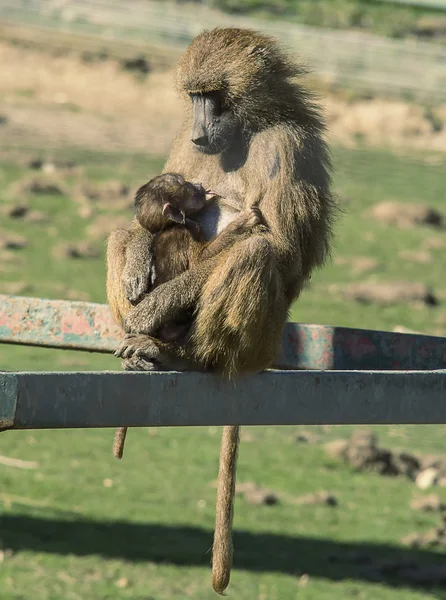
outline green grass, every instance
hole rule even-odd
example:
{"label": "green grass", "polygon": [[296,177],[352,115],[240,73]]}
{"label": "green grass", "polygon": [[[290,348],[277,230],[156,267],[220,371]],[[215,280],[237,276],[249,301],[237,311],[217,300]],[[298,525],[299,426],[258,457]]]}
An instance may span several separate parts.
{"label": "green grass", "polygon": [[[0,466],[0,596],[1,600],[148,599],[212,599],[209,564],[214,516],[215,489],[210,484],[216,478],[220,431],[216,428],[130,430],[124,462],[115,461],[111,454],[112,430],[9,432],[0,435],[0,454],[39,462],[38,469],[26,470]],[[360,555],[366,555],[372,565],[407,559],[426,565],[445,561],[441,551],[412,551],[400,545],[400,538],[412,530],[423,531],[438,523],[438,516],[413,512],[408,503],[418,490],[407,480],[353,472],[346,466],[326,457],[321,443],[351,432],[351,427],[315,427],[320,443],[307,445],[294,442],[298,427],[249,428],[251,441],[242,442],[238,481],[251,481],[291,497],[326,489],[338,496],[339,507],[298,506],[285,499],[277,506],[253,506],[238,497],[235,520],[235,564],[228,596],[240,600],[323,600],[357,598],[369,600],[415,600],[446,597],[445,589],[423,588],[389,573],[374,580],[368,564],[361,564]],[[349,200],[337,229],[336,255],[347,257],[362,255],[379,258],[383,266],[372,276],[381,281],[402,278],[432,284],[439,295],[445,294],[446,251],[433,250],[434,262],[426,267],[404,261],[397,256],[400,250],[417,248],[431,235],[446,240],[446,233],[422,229],[403,231],[386,228],[371,221],[365,213],[372,204],[384,200],[423,202],[444,209],[445,174],[443,166],[395,156],[387,152],[334,150],[336,191]],[[102,251],[99,259],[71,261],[54,258],[52,247],[64,241],[84,239],[88,221],[79,217],[69,195],[30,197],[32,207],[52,215],[49,224],[30,224],[4,219],[0,227],[27,236],[29,246],[16,252],[18,262],[8,265],[14,270],[1,273],[1,281],[30,281],[32,296],[61,297],[56,284],[87,294],[95,302],[105,301],[103,242],[97,242]],[[384,309],[342,302],[323,291],[327,284],[355,281],[350,267],[331,264],[317,274],[292,311],[292,320],[384,329],[399,325],[431,331],[444,306],[431,310],[400,306]],[[84,166],[83,175],[70,175],[66,180],[67,189],[74,189],[80,178],[93,180],[120,179],[135,186],[160,170],[162,160],[139,155],[108,154],[67,150],[64,154]],[[120,368],[113,357],[0,345],[1,369],[64,370]],[[445,427],[376,427],[383,445],[446,454]],[[12,184],[32,174],[11,157],[0,167],[0,204],[9,200]],[[442,487],[438,493],[446,502],[446,492]]]}

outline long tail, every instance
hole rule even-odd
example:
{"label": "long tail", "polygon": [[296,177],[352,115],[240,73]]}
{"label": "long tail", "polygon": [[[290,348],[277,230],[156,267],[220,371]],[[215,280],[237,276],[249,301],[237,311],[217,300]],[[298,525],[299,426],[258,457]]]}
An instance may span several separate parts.
{"label": "long tail", "polygon": [[222,596],[229,583],[233,558],[232,523],[233,523],[234,505],[237,459],[240,426],[226,426],[223,428],[217,489],[216,518],[214,537],[212,564],[212,581],[213,589]]}
{"label": "long tail", "polygon": [[114,457],[118,459],[122,459],[124,448],[127,431],[128,427],[118,427],[115,431],[113,450]]}

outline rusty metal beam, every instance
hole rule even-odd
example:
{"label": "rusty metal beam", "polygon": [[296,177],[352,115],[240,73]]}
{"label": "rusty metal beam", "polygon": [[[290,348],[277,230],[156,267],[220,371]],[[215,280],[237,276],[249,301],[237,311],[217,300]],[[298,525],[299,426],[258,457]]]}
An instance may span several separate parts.
{"label": "rusty metal beam", "polygon": [[0,342],[6,343],[30,345],[77,350],[84,350],[107,353],[114,352],[123,334],[113,322],[108,306],[94,303],[53,300],[15,296],[0,295]]}
{"label": "rusty metal beam", "polygon": [[[428,336],[295,323],[288,323],[284,331],[281,353],[276,366],[283,368],[306,369],[336,369],[417,370],[446,368],[446,338]],[[99,352],[112,352],[118,345],[122,334],[113,321],[107,306],[101,304],[0,295],[0,342]]]}
{"label": "rusty metal beam", "polygon": [[145,426],[273,425],[318,424],[405,424],[416,423],[431,424],[446,423],[446,370],[436,371],[389,372],[325,371],[271,371],[240,380],[236,385],[222,382],[218,377],[201,373],[126,373],[116,372],[92,373],[0,373],[0,415],[5,427],[16,429],[77,428],[115,427],[124,425],[136,427]]}

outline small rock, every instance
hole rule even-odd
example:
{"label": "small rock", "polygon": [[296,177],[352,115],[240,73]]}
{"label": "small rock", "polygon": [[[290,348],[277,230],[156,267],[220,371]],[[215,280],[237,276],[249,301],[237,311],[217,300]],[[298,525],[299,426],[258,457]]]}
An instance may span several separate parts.
{"label": "small rock", "polygon": [[417,476],[415,481],[418,488],[423,489],[427,489],[435,484],[438,478],[439,471],[435,468],[431,467],[420,472]]}

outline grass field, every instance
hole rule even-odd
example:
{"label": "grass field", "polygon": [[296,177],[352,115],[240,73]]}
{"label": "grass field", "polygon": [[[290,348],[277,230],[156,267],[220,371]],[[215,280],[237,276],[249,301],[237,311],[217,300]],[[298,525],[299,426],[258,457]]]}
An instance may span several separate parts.
{"label": "grass field", "polygon": [[[209,564],[213,525],[215,491],[211,484],[216,477],[220,434],[217,428],[132,430],[129,435],[125,459],[121,464],[111,457],[112,431],[7,432],[0,436],[0,455],[38,462],[37,468],[26,470],[0,465],[0,599],[5,600],[56,600],[130,598],[138,600],[212,599]],[[300,428],[247,428],[240,456],[238,481],[253,481],[285,497],[277,506],[251,505],[242,498],[237,499],[235,522],[235,562],[229,598],[261,600],[356,598],[368,600],[446,598],[446,589],[420,586],[391,570],[376,570],[381,564],[409,561],[435,565],[444,561],[442,550],[410,550],[399,543],[409,531],[424,531],[438,522],[438,515],[414,512],[408,504],[419,492],[409,480],[355,472],[325,455],[322,443],[351,433],[350,427],[318,427],[311,430],[320,437],[316,444],[299,444],[294,440]],[[446,240],[446,232],[423,228],[399,230],[375,223],[366,212],[373,204],[385,200],[423,203],[443,210],[446,173],[441,162],[422,157],[404,158],[383,151],[334,149],[335,189],[344,200],[344,213],[338,225],[334,262],[317,274],[292,311],[291,320],[391,330],[396,325],[432,333],[446,333],[446,251],[438,246]],[[104,302],[104,239],[87,234],[92,220],[129,213],[99,204],[88,219],[79,215],[76,191],[81,183],[116,179],[135,187],[161,168],[162,159],[137,154],[99,153],[65,149],[56,156],[73,160],[82,170],[59,176],[63,194],[24,194],[23,182],[36,174],[24,165],[24,152],[4,153],[0,171],[0,207],[21,201],[49,216],[49,222],[38,223],[1,216],[0,236],[13,233],[25,236],[28,244],[23,249],[1,250],[0,293],[21,281],[26,295],[56,298],[81,296],[95,302]],[[441,303],[435,308],[400,305],[386,308],[347,303],[328,291],[328,285],[360,280],[387,281],[400,279],[431,284]],[[116,358],[81,353],[0,346],[0,367],[9,370],[84,370],[120,367]],[[404,449],[446,454],[445,427],[376,427],[383,443]],[[87,237],[100,254],[92,259],[64,259],[57,249],[61,243],[84,241]],[[298,506],[289,499],[324,489],[332,491],[339,499],[339,506]],[[432,262],[422,265],[398,256],[403,250],[420,250],[432,237],[441,243],[429,251]],[[357,256],[373,257],[379,262],[373,271],[358,276],[349,261]],[[442,487],[438,492],[446,502],[446,491]]]}

